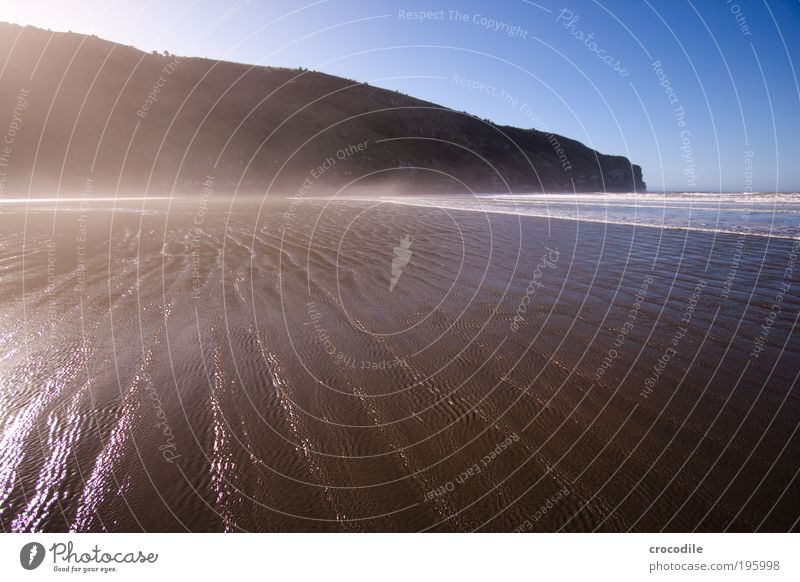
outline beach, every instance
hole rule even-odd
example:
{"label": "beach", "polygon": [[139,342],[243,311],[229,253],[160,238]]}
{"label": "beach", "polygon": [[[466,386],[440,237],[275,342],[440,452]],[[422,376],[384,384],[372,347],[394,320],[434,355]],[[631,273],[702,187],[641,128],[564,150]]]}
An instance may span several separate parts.
{"label": "beach", "polygon": [[786,218],[777,236],[747,228],[686,228],[520,213],[507,206],[486,212],[487,200],[421,205],[402,200],[231,198],[208,190],[196,198],[64,201],[2,204],[0,227],[0,518],[4,531],[565,531],[796,532],[800,518],[799,333],[800,242]]}

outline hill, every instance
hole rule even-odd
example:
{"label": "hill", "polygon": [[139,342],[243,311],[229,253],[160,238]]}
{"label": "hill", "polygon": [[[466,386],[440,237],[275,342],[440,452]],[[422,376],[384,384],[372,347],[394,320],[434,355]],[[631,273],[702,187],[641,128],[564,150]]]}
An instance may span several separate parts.
{"label": "hill", "polygon": [[148,53],[94,37],[0,23],[0,133],[7,129],[0,162],[0,195],[103,193],[199,193],[210,175],[218,191],[319,194],[351,184],[350,189],[389,187],[394,192],[467,192],[618,191],[644,190],[640,169],[626,158],[601,154],[572,139],[538,131],[496,125],[413,97],[322,73]]}

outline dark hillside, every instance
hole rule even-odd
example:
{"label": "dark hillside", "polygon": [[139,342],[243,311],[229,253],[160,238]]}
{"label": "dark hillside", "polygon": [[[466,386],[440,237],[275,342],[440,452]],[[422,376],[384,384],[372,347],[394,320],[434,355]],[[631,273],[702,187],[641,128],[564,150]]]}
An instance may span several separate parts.
{"label": "dark hillside", "polygon": [[397,191],[497,192],[572,191],[619,191],[644,190],[640,169],[623,157],[601,155],[576,141],[535,131],[499,126],[412,97],[321,73],[152,54],[92,37],[0,23],[0,131],[15,130],[4,154],[0,191],[4,196],[83,192],[90,177],[92,193],[200,192],[207,176],[213,175],[217,190],[296,192],[305,184],[310,195],[339,188],[358,178],[358,187],[390,186]]}

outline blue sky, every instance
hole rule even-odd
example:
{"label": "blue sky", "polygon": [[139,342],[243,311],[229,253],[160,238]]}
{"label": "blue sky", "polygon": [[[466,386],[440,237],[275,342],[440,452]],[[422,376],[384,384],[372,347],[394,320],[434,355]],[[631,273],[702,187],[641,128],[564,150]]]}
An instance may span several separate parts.
{"label": "blue sky", "polygon": [[[800,0],[602,0],[526,0],[437,2],[370,0],[284,0],[280,2],[188,0],[155,1],[103,0],[29,0],[4,5],[2,19],[46,28],[87,33],[150,50],[267,65],[311,68],[400,91],[504,124],[543,129],[575,138],[605,153],[623,154],[642,166],[650,190],[800,191],[800,92],[795,65],[800,67]],[[748,163],[752,163],[752,185],[744,174]]]}

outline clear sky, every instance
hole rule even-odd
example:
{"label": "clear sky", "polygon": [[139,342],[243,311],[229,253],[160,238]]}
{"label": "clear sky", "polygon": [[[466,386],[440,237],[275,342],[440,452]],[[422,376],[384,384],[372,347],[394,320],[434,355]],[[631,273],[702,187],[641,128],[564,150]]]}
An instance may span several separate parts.
{"label": "clear sky", "polygon": [[[504,124],[542,129],[572,137],[603,152],[625,155],[642,166],[649,190],[708,191],[800,191],[800,91],[795,66],[800,66],[800,0],[504,0],[494,1],[282,0],[278,1],[144,0],[28,0],[3,3],[0,19],[57,30],[87,33],[147,50],[275,66],[306,67],[394,89]],[[752,186],[745,173],[752,165]]]}

